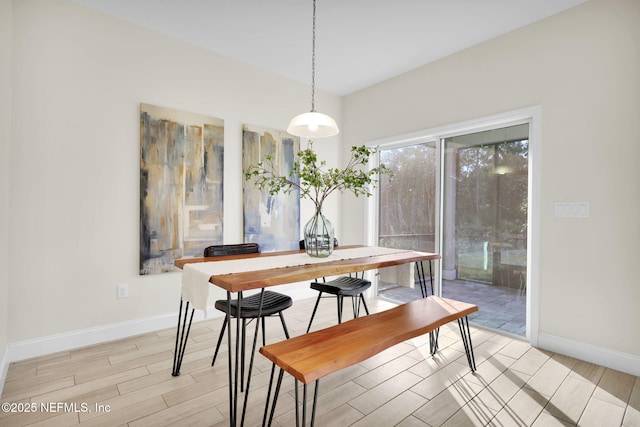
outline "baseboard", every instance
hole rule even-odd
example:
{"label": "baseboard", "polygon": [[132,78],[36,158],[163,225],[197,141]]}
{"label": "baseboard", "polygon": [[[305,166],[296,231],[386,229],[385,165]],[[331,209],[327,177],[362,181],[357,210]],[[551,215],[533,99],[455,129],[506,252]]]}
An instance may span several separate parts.
{"label": "baseboard", "polygon": [[552,335],[539,333],[538,347],[540,348],[572,357],[636,376],[640,376],[640,356],[622,352],[582,342],[572,340]]}
{"label": "baseboard", "polygon": [[0,362],[0,397],[1,395],[2,397],[4,384],[5,384],[9,366],[9,356],[8,358],[9,350],[9,346],[7,345],[3,354],[3,358]]}
{"label": "baseboard", "polygon": [[[79,348],[169,328],[175,328],[177,324],[177,313],[170,313],[148,318],[138,319],[91,328],[67,332],[8,344],[3,359],[2,368],[5,376],[9,363],[50,354]],[[287,289],[287,294],[291,296],[294,301],[316,296],[317,292],[307,287],[304,289]],[[197,322],[222,316],[220,311],[208,307],[206,315],[201,311],[195,311],[193,321]],[[4,384],[3,380],[0,384]]]}
{"label": "baseboard", "polygon": [[[6,353],[9,362],[14,362],[32,358],[116,340],[177,326],[177,313],[170,313],[164,315],[122,322],[91,328],[79,330],[32,339],[9,344]],[[206,319],[203,312],[197,310],[192,321],[196,322],[221,316],[220,312],[212,309],[207,311]]]}

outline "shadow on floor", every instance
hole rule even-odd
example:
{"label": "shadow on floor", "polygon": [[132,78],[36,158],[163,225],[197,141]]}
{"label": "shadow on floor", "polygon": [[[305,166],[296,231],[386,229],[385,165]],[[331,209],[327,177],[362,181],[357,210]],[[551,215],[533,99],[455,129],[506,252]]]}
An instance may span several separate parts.
{"label": "shadow on floor", "polygon": [[[443,289],[442,296],[475,304],[479,306],[479,311],[469,316],[469,320],[473,323],[487,328],[524,337],[526,333],[526,293],[515,289],[483,283],[460,280],[443,280]],[[392,301],[404,303],[422,297],[419,288],[411,288],[392,284],[387,285],[379,285],[378,296]]]}

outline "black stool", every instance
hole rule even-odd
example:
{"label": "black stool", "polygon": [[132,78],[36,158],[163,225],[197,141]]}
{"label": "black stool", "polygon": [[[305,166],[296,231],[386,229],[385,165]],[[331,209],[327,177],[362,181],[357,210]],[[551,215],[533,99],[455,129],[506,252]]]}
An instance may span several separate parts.
{"label": "black stool", "polygon": [[[369,312],[363,294],[371,285],[371,281],[355,276],[346,276],[328,281],[328,283],[323,277],[322,282],[315,281],[310,284],[311,289],[319,291],[319,292],[306,333],[308,333],[310,329],[323,293],[329,294],[337,298],[337,303],[338,323],[342,323],[343,300],[345,296],[351,297],[354,317],[358,317],[361,303],[364,307],[365,311],[368,316]],[[300,249],[305,249],[304,239],[299,242]],[[334,239],[334,247],[338,245],[337,239]],[[361,275],[364,276],[364,271]]]}
{"label": "black stool", "polygon": [[[256,318],[256,328],[262,326],[263,345],[266,345],[266,339],[264,317],[279,315],[287,340],[289,335],[282,311],[292,306],[292,300],[289,296],[272,291],[264,291],[263,301],[260,318],[258,317],[260,300],[260,293],[243,298],[233,299],[229,304],[227,300],[216,300],[215,308],[225,313],[225,317],[213,357],[211,366],[214,366],[226,327],[229,322],[229,316],[242,319],[241,370],[241,378],[244,378],[244,372],[246,333],[246,322]],[[208,246],[204,251],[205,257],[259,253],[259,245],[255,243],[247,243],[243,244]],[[241,383],[241,392],[244,388],[244,379]]]}

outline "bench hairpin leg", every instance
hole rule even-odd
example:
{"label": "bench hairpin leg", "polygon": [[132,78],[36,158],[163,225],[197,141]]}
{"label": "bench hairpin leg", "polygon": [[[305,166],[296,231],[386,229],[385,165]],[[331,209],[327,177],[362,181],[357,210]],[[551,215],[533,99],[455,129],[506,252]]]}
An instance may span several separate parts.
{"label": "bench hairpin leg", "polygon": [[[307,416],[307,384],[303,384],[303,394],[302,401],[299,405],[298,382],[299,380],[295,379],[295,404],[296,410],[295,414],[296,422],[296,427],[302,426],[306,426]],[[310,426],[313,427],[315,423],[315,419],[317,404],[319,385],[319,379],[315,381],[314,394],[311,415],[310,422]],[[301,403],[302,409],[302,416],[300,417],[299,407]]]}
{"label": "bench hairpin leg", "polygon": [[438,336],[439,329],[436,329],[436,330],[429,332],[429,337],[430,353],[432,356],[436,354],[438,350]]}
{"label": "bench hairpin leg", "polygon": [[311,418],[311,424],[310,422],[311,427],[314,427],[316,411],[318,395],[319,385],[319,379],[315,381],[314,399],[313,402]]}
{"label": "bench hairpin leg", "polygon": [[263,416],[262,427],[266,426],[267,414],[268,416],[269,410],[269,405],[271,397],[271,393],[272,389],[274,376],[275,372],[276,365],[275,362],[272,366],[269,383],[267,391],[266,401],[265,404],[265,408]]}
{"label": "bench hairpin leg", "polygon": [[263,420],[262,427],[271,426],[273,419],[282,381],[284,372],[284,369],[280,368],[278,379],[276,383],[276,387],[275,391],[273,395],[273,400],[269,417],[268,423],[266,423],[267,414],[269,411],[269,404],[273,383],[273,379],[275,371],[276,364],[274,363],[272,367],[266,402],[265,407],[265,411],[263,416]]}
{"label": "bench hairpin leg", "polygon": [[303,384],[303,393],[302,412],[302,424],[301,422],[302,427],[306,427],[306,417],[307,389],[307,384]]}
{"label": "bench hairpin leg", "polygon": [[[313,404],[312,405],[312,411],[310,421],[310,426],[314,427],[316,410],[317,404],[319,384],[319,379],[315,381]],[[307,416],[306,418],[307,406],[307,384],[303,384],[303,391],[302,414],[302,421],[301,425],[304,427],[306,424]],[[296,385],[296,391],[297,389],[297,383]],[[296,406],[297,404],[297,398],[296,400]],[[297,422],[297,416],[296,419]]]}
{"label": "bench hairpin leg", "polygon": [[474,359],[473,349],[471,341],[471,336],[467,316],[464,317],[459,319],[458,318],[458,322],[464,346],[468,362],[470,369],[474,372],[476,371],[475,358]]}
{"label": "bench hairpin leg", "polygon": [[299,402],[298,385],[298,381],[295,377],[294,379],[295,401],[295,413],[296,427],[299,427],[299,417],[300,419],[299,412]]}

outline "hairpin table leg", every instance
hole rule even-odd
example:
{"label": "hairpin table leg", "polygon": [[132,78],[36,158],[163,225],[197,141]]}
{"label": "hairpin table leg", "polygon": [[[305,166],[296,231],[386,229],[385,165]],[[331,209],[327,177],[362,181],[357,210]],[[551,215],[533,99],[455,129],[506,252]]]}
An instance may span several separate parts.
{"label": "hairpin table leg", "polygon": [[[184,355],[191,326],[195,309],[191,308],[191,315],[188,316],[189,308],[189,301],[186,301],[183,319],[183,301],[181,297],[179,309],[178,325],[177,326],[173,365],[172,376],[180,376],[180,370]],[[189,320],[187,325],[187,316]]]}

